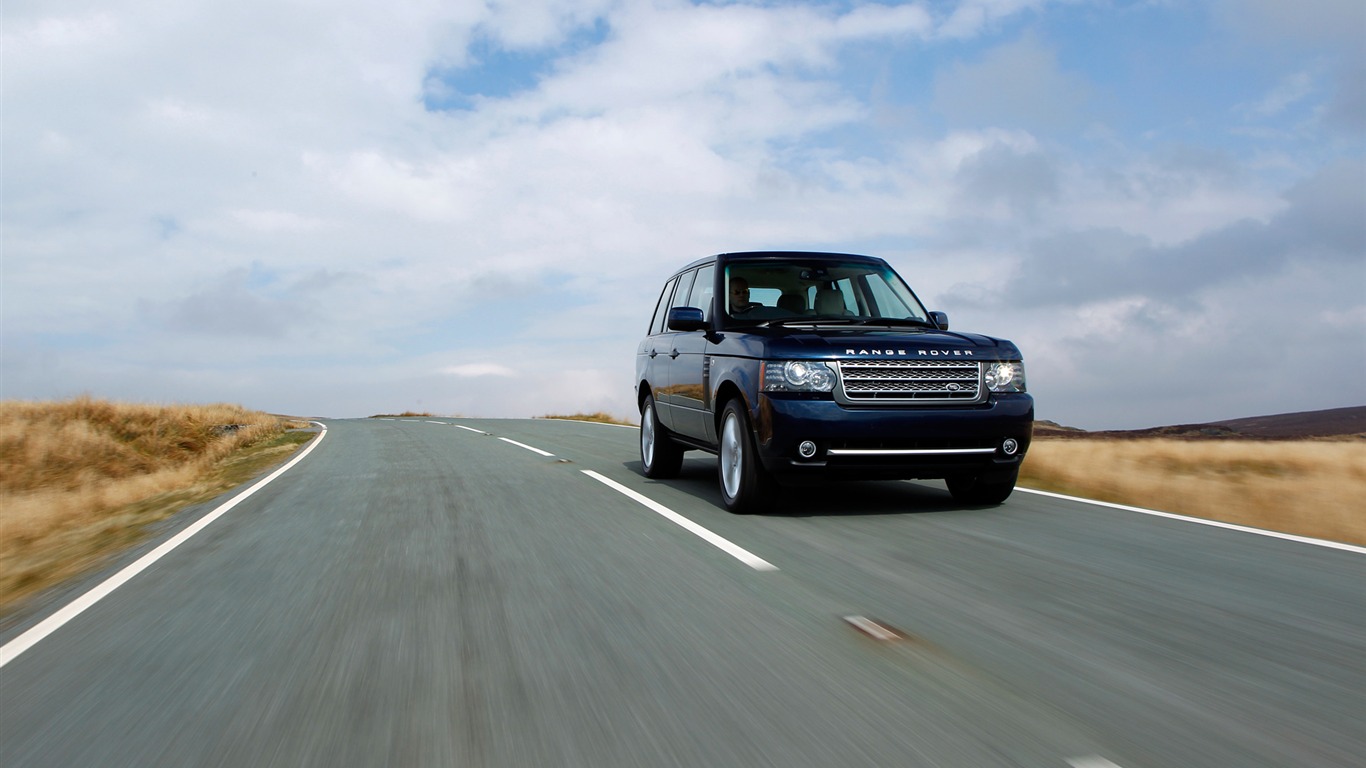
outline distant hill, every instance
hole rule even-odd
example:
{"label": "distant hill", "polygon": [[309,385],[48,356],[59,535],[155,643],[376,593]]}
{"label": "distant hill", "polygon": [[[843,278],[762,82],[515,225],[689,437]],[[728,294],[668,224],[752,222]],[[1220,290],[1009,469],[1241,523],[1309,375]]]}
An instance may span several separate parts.
{"label": "distant hill", "polygon": [[1198,424],[1185,424],[1133,430],[1088,431],[1060,425],[1047,421],[1036,421],[1034,433],[1036,437],[1075,438],[1130,438],[1221,439],[1276,440],[1357,437],[1366,438],[1366,405],[1325,410],[1246,418]]}

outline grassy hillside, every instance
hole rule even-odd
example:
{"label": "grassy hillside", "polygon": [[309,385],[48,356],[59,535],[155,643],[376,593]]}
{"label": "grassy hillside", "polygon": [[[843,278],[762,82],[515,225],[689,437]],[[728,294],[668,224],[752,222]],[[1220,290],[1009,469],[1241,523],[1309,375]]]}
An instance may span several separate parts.
{"label": "grassy hillside", "polygon": [[1024,463],[1020,482],[1022,486],[1329,540],[1366,545],[1366,510],[1361,501],[1366,492],[1366,440],[1312,441],[1201,440],[1154,438],[1101,439],[1036,438]]}
{"label": "grassy hillside", "polygon": [[604,412],[597,412],[595,413],[582,413],[566,415],[545,415],[537,418],[549,419],[593,422],[629,426],[635,426],[636,422],[630,422],[611,415]]}

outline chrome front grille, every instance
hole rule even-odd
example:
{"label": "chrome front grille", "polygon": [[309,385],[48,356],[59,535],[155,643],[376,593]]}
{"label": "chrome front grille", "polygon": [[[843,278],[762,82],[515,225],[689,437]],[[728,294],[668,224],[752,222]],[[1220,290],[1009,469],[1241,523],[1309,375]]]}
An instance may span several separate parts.
{"label": "chrome front grille", "polygon": [[838,363],[844,396],[851,402],[915,401],[920,402],[975,402],[981,399],[982,388],[979,364],[974,361],[845,360]]}

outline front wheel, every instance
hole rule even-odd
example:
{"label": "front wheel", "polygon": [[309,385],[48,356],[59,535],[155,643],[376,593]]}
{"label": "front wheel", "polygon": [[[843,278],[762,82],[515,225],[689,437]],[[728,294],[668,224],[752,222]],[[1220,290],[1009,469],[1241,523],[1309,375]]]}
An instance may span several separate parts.
{"label": "front wheel", "polygon": [[771,504],[776,485],[758,457],[752,431],[742,403],[739,399],[731,399],[725,407],[721,419],[719,462],[720,489],[725,507],[735,513],[749,513],[761,511]]}
{"label": "front wheel", "polygon": [[997,475],[988,479],[976,475],[958,476],[946,478],[946,484],[954,499],[959,503],[971,505],[993,505],[1003,503],[1013,492],[1018,476],[1018,468],[1003,477]]}
{"label": "front wheel", "polygon": [[655,404],[652,396],[647,395],[642,405],[640,436],[640,454],[645,476],[654,479],[678,477],[685,451],[668,437],[666,429],[658,423]]}

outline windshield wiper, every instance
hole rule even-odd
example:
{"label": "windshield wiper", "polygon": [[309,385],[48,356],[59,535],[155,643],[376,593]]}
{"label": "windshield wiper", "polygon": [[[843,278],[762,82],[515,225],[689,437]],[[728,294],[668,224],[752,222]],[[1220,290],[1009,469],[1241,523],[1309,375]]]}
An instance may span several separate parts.
{"label": "windshield wiper", "polygon": [[895,326],[918,327],[927,327],[931,328],[935,327],[932,323],[926,320],[911,318],[858,318],[858,324],[863,325],[878,325]]}
{"label": "windshield wiper", "polygon": [[790,317],[770,320],[757,324],[762,327],[801,325],[844,325],[861,324],[863,319],[859,318],[839,317]]}
{"label": "windshield wiper", "polygon": [[916,327],[935,328],[930,321],[912,318],[879,318],[857,317],[791,317],[769,320],[758,324],[762,327],[808,325],[814,326],[823,325],[847,325],[901,327]]}

